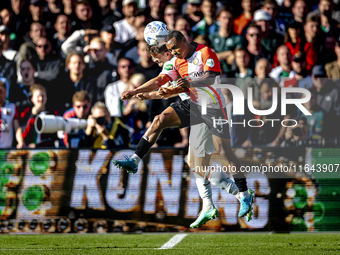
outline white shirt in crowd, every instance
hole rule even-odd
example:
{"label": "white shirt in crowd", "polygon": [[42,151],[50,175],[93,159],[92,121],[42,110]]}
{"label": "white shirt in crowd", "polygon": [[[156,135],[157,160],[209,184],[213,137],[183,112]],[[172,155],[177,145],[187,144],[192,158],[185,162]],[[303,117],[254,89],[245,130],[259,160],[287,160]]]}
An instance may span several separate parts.
{"label": "white shirt in crowd", "polygon": [[112,24],[115,28],[116,32],[115,42],[116,41],[120,43],[124,43],[129,40],[134,38],[136,34],[136,32],[135,28],[128,23],[126,19],[123,19]]}
{"label": "white shirt in crowd", "polygon": [[121,103],[122,105],[121,97],[122,93],[127,89],[128,84],[127,84],[120,80],[117,81],[109,84],[108,84],[106,88],[104,93],[105,99],[105,103],[110,113],[110,116],[116,117],[120,117],[122,116]]}

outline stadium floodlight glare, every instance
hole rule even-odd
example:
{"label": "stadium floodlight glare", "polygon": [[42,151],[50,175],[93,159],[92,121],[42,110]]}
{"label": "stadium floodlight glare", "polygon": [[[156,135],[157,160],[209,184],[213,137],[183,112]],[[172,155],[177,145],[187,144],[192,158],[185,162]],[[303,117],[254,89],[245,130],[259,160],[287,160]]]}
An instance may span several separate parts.
{"label": "stadium floodlight glare", "polygon": [[62,117],[51,115],[40,115],[36,117],[34,125],[35,129],[38,134],[47,133],[55,133],[59,131],[64,131],[67,133],[71,133],[72,129],[73,130],[85,129],[87,125],[87,120],[84,120],[75,118],[71,118],[67,120],[66,120]]}

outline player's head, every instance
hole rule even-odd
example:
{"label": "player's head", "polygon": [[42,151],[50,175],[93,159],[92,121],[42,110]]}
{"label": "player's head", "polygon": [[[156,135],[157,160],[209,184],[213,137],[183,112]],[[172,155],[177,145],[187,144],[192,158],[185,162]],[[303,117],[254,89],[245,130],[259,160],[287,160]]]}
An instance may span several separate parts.
{"label": "player's head", "polygon": [[159,65],[161,68],[165,62],[169,61],[173,57],[166,47],[166,45],[158,46],[151,46],[147,44],[146,47],[147,54],[152,57],[153,61]]}
{"label": "player's head", "polygon": [[188,43],[183,34],[179,31],[174,30],[169,33],[166,38],[166,46],[172,55],[178,58],[183,59],[186,57],[189,51]]}

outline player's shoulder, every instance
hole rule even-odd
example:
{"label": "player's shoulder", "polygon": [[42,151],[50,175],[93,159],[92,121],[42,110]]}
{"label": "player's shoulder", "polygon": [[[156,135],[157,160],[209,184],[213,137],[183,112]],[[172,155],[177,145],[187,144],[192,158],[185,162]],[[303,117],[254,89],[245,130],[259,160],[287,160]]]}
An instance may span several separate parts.
{"label": "player's shoulder", "polygon": [[178,58],[174,57],[173,58],[167,61],[163,64],[162,70],[171,71],[176,69],[176,59]]}

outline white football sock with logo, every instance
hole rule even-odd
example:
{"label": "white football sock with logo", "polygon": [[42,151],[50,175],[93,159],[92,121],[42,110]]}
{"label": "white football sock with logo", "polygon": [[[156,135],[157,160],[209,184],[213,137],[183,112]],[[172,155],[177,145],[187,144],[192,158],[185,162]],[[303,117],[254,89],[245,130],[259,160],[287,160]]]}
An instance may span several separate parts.
{"label": "white football sock with logo", "polygon": [[141,158],[136,154],[135,154],[130,158],[134,160],[136,164],[140,164],[139,163],[141,160]]}
{"label": "white football sock with logo", "polygon": [[196,183],[199,193],[200,197],[202,200],[202,211],[205,212],[210,210],[213,209],[214,205],[212,199],[212,192],[211,188],[210,181],[207,180],[195,173],[194,173],[196,181]]}
{"label": "white football sock with logo", "polygon": [[234,195],[238,200],[240,200],[240,196],[241,194],[238,189],[238,188],[233,180],[229,178],[228,174],[222,171],[210,171],[212,172],[208,175],[208,179],[211,183],[212,184],[221,189],[224,190],[230,194]]}

